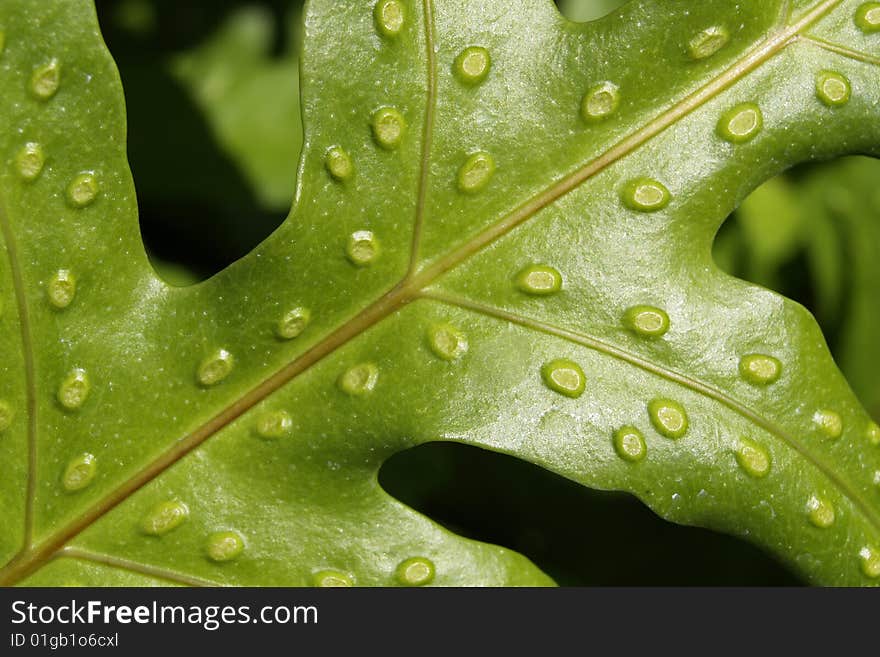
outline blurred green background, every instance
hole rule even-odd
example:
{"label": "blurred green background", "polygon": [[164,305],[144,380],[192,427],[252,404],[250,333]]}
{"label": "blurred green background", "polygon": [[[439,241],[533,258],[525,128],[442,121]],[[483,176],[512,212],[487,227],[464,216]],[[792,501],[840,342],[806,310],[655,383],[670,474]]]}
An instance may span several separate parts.
{"label": "blurred green background", "polygon": [[[204,279],[250,251],[284,220],[293,197],[302,133],[298,96],[299,0],[96,0],[102,31],[121,72],[128,108],[129,157],[137,189],[143,238],[158,270],[170,283],[185,285]],[[703,530],[666,524],[629,495],[591,491],[516,459],[458,445],[433,443],[396,456],[383,467],[379,481],[391,494],[462,535],[507,546],[528,556],[563,585],[797,585],[797,577],[762,552],[738,540]],[[810,308],[822,326],[835,358],[869,411],[880,420],[880,343],[875,336],[880,319],[880,161],[851,156],[834,162],[802,165],[756,190],[720,231],[714,254],[719,265],[730,273],[778,291]],[[558,0],[563,13],[575,20],[594,20],[624,4],[623,0]]]}

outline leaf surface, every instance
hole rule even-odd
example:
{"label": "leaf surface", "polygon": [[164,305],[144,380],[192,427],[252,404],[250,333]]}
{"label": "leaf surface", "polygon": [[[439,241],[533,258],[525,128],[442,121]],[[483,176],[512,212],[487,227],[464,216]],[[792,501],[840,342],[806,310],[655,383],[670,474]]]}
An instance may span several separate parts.
{"label": "leaf surface", "polygon": [[252,253],[208,281],[186,288],[170,288],[150,268],[138,236],[135,191],[126,166],[124,108],[118,77],[86,0],[56,0],[37,13],[25,0],[6,0],[1,7],[0,111],[5,168],[0,176],[0,221],[7,258],[0,263],[3,297],[4,398],[11,418],[0,443],[4,463],[0,582],[25,584],[168,581],[186,584],[546,584],[549,579],[520,554],[456,536],[389,497],[376,482],[377,469],[393,454],[427,441],[456,441],[515,455],[594,488],[630,491],[668,520],[742,535],[774,552],[816,583],[870,584],[880,575],[880,435],[834,365],[816,323],[801,306],[720,272],[709,255],[718,226],[751,189],[795,162],[856,151],[877,152],[880,36],[857,28],[858,1],[636,1],[596,23],[576,24],[564,19],[549,0],[508,3],[457,0],[312,1],[306,8],[301,76],[305,142],[294,209],[285,224]]}

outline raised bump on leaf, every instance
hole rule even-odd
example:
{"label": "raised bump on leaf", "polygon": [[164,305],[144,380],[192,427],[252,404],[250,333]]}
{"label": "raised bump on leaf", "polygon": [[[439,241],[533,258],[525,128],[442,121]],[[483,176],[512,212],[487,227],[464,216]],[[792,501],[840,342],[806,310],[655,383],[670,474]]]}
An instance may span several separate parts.
{"label": "raised bump on leaf", "polygon": [[260,415],[256,424],[256,432],[260,437],[268,439],[278,439],[287,436],[291,431],[293,424],[293,419],[287,411],[283,410],[275,410],[277,411],[266,412]]}
{"label": "raised bump on leaf", "polygon": [[763,114],[759,106],[754,103],[744,103],[727,110],[720,118],[716,129],[719,136],[726,141],[736,144],[740,144],[748,142],[755,138],[763,128]]}
{"label": "raised bump on leaf", "polygon": [[745,471],[749,476],[756,478],[763,478],[769,473],[771,466],[771,461],[770,454],[764,446],[748,438],[741,438],[736,451],[736,459],[741,469]]}
{"label": "raised bump on leaf", "polygon": [[349,239],[346,248],[346,254],[351,263],[359,267],[365,267],[370,265],[381,255],[381,247],[378,239],[372,231],[364,230],[353,232]]}
{"label": "raised bump on leaf", "polygon": [[782,371],[782,363],[775,357],[764,354],[749,354],[742,357],[740,361],[739,368],[740,373],[745,380],[749,383],[758,386],[765,386],[774,383],[780,378]]}
{"label": "raised bump on leaf", "polygon": [[671,194],[664,184],[651,178],[643,177],[632,180],[626,184],[622,192],[622,198],[626,206],[633,210],[644,212],[655,212],[663,209],[671,202]]}
{"label": "raised bump on leaf", "polygon": [[311,313],[307,308],[299,307],[295,307],[285,313],[279,321],[276,327],[276,333],[278,337],[284,340],[291,340],[299,337],[308,326],[311,320]]}
{"label": "raised bump on leaf", "polygon": [[0,400],[0,432],[6,431],[11,425],[15,415],[13,408],[6,400]]}
{"label": "raised bump on leaf", "polygon": [[459,81],[466,85],[471,86],[477,85],[483,81],[487,76],[491,67],[491,57],[487,49],[479,46],[470,46],[462,51],[455,59],[453,68],[454,74]]}
{"label": "raised bump on leaf", "polygon": [[52,276],[47,284],[47,296],[51,305],[59,310],[67,308],[73,301],[76,295],[77,283],[76,278],[69,270],[61,269]]}
{"label": "raised bump on leaf", "polygon": [[869,34],[880,31],[880,3],[876,2],[868,2],[859,6],[855,15],[855,22],[862,31]]}
{"label": "raised bump on leaf", "polygon": [[220,348],[204,359],[200,364],[197,370],[197,380],[204,387],[209,387],[217,385],[227,378],[232,372],[235,364],[235,360],[232,354],[225,349]]}
{"label": "raised bump on leaf", "polygon": [[548,265],[530,265],[518,273],[516,277],[516,284],[520,291],[530,295],[539,296],[547,296],[552,295],[558,292],[562,289],[563,281],[561,273],[556,269]]}
{"label": "raised bump on leaf", "polygon": [[835,411],[827,409],[822,409],[815,412],[813,416],[813,422],[819,432],[829,439],[836,439],[841,437],[843,433],[843,420],[840,414]]}
{"label": "raised bump on leaf", "polygon": [[618,86],[608,80],[589,89],[582,100],[581,107],[581,117],[588,123],[592,123],[605,120],[612,116],[620,106],[621,98]]}
{"label": "raised bump on leaf", "polygon": [[866,435],[870,444],[874,446],[880,446],[880,426],[874,421],[870,422],[867,430],[866,431]]}
{"label": "raised bump on leaf", "polygon": [[240,534],[234,531],[217,532],[208,537],[206,544],[206,552],[209,559],[215,562],[221,563],[234,560],[242,554],[245,548],[244,541]]}
{"label": "raised bump on leaf", "polygon": [[45,155],[42,146],[35,142],[30,142],[24,145],[16,156],[16,169],[20,177],[27,182],[33,182],[39,177],[43,171],[45,163]]}
{"label": "raised bump on leaf", "polygon": [[379,0],[374,7],[374,18],[376,22],[377,28],[382,35],[388,38],[394,38],[399,35],[404,26],[406,18],[406,10],[404,4],[399,0]]}
{"label": "raised bump on leaf", "polygon": [[313,582],[314,586],[322,588],[331,588],[352,587],[354,584],[353,578],[349,575],[336,570],[325,570],[317,572],[313,576]]}
{"label": "raised bump on leaf", "polygon": [[689,427],[689,418],[682,404],[676,401],[663,398],[659,398],[651,401],[648,405],[649,416],[652,424],[659,433],[667,438],[676,439],[682,438],[687,432]]}
{"label": "raised bump on leaf", "polygon": [[628,309],[624,315],[624,323],[628,329],[640,336],[648,338],[656,338],[661,337],[667,333],[670,327],[670,320],[668,315],[664,310],[652,306],[640,305]]}
{"label": "raised bump on leaf", "polygon": [[814,494],[808,501],[806,507],[809,520],[814,526],[821,529],[825,529],[831,526],[835,520],[835,513],[834,506],[827,500]]}
{"label": "raised bump on leaf", "polygon": [[555,359],[542,366],[541,373],[544,383],[552,390],[558,393],[571,398],[579,398],[585,390],[586,378],[581,366],[569,359]]}
{"label": "raised bump on leaf", "polygon": [[345,181],[351,178],[354,173],[354,163],[349,153],[339,146],[334,146],[327,150],[325,157],[325,166],[329,174],[337,181]]}
{"label": "raised bump on leaf", "polygon": [[351,396],[365,396],[372,392],[378,383],[379,375],[379,368],[373,363],[366,362],[356,365],[345,371],[337,380],[337,385],[342,391]]}
{"label": "raised bump on leaf", "polygon": [[76,208],[84,208],[92,204],[96,199],[100,189],[97,178],[93,172],[83,172],[75,177],[70,183],[67,189],[67,198],[70,204]]}
{"label": "raised bump on leaf", "polygon": [[621,459],[631,462],[637,462],[643,460],[647,453],[647,446],[643,435],[641,431],[635,427],[628,425],[621,428],[614,432],[613,441],[614,447],[616,452]]}
{"label": "raised bump on leaf", "polygon": [[483,151],[471,154],[459,170],[457,180],[459,190],[466,193],[474,194],[486,188],[490,181],[495,171],[495,161],[491,154]]}
{"label": "raised bump on leaf", "polygon": [[57,58],[53,58],[49,62],[34,69],[30,81],[30,90],[34,97],[42,101],[46,101],[52,98],[58,91],[61,81],[61,65]]}
{"label": "raised bump on leaf", "polygon": [[184,523],[189,518],[189,509],[182,501],[171,500],[158,503],[152,507],[144,517],[141,523],[141,528],[144,533],[153,536],[162,536],[174,530]]}
{"label": "raised bump on leaf", "polygon": [[400,563],[396,570],[397,579],[403,586],[423,586],[429,584],[433,581],[435,574],[435,567],[432,561],[424,557],[412,557]]}
{"label": "raised bump on leaf", "polygon": [[845,105],[850,101],[851,95],[851,85],[849,80],[843,75],[834,71],[822,71],[817,75],[816,92],[818,97],[827,107],[840,107]]}
{"label": "raised bump on leaf", "polygon": [[387,150],[393,150],[397,148],[403,140],[407,127],[406,121],[400,111],[392,107],[385,107],[378,110],[373,114],[372,121],[372,128],[374,137],[378,145]]}
{"label": "raised bump on leaf", "polygon": [[87,399],[90,393],[91,387],[90,379],[85,369],[81,368],[74,368],[62,381],[57,392],[57,398],[60,404],[66,409],[72,411],[77,410],[83,406]]}
{"label": "raised bump on leaf", "polygon": [[453,361],[460,359],[467,351],[469,347],[467,336],[458,328],[448,323],[443,323],[432,326],[428,332],[428,341],[432,352],[438,357],[444,360]]}
{"label": "raised bump on leaf", "polygon": [[699,60],[709,58],[720,50],[729,42],[730,38],[728,30],[723,26],[712,26],[696,34],[688,43],[688,51],[692,59]]}
{"label": "raised bump on leaf", "polygon": [[864,546],[859,552],[862,573],[867,577],[873,579],[880,578],[880,550],[872,546]]}
{"label": "raised bump on leaf", "polygon": [[62,477],[62,484],[66,491],[71,492],[77,492],[84,489],[90,485],[96,475],[97,469],[97,461],[95,456],[89,453],[83,453],[70,461],[67,466]]}

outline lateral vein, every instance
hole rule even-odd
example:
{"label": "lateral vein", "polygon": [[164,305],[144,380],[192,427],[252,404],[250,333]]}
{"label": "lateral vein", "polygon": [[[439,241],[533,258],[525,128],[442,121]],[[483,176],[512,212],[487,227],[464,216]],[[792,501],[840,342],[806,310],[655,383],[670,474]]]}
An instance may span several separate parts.
{"label": "lateral vein", "polygon": [[821,38],[806,34],[802,34],[797,38],[817,47],[843,56],[860,62],[880,66],[880,57],[869,54],[858,50],[852,49],[830,41]]}
{"label": "lateral vein", "polygon": [[430,163],[436,111],[437,93],[437,80],[434,27],[433,0],[424,0],[423,5],[425,28],[426,54],[427,64],[427,97],[424,124],[416,216],[412,240],[410,262],[407,276],[411,275],[417,267],[420,244],[424,224],[427,205],[427,197],[430,185]]}
{"label": "lateral vein", "polygon": [[136,574],[149,576],[192,587],[216,587],[221,586],[219,583],[199,578],[193,577],[163,568],[139,563],[134,561],[100,553],[96,553],[78,548],[67,547],[57,553],[56,558],[65,557],[112,567],[116,569],[129,571]]}
{"label": "lateral vein", "polygon": [[577,332],[445,293],[431,292],[422,294],[423,298],[454,306],[560,338],[617,359],[716,401],[775,436],[806,459],[834,484],[868,519],[876,528],[880,529],[880,517],[863,498],[819,458],[811,453],[804,445],[788,432],[753,409],[717,388],[700,380],[654,362],[581,332]]}

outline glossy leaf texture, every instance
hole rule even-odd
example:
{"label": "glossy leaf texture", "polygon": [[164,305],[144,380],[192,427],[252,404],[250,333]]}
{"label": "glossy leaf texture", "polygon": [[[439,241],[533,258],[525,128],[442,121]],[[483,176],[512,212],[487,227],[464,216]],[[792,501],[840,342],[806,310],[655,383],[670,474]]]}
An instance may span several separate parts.
{"label": "glossy leaf texture", "polygon": [[514,455],[589,486],[632,492],[664,518],[743,536],[780,556],[817,584],[874,584],[880,572],[880,434],[836,368],[814,320],[800,305],[722,273],[710,258],[713,238],[724,218],[760,183],[799,161],[877,150],[880,40],[865,3],[846,1],[637,1],[594,23],[569,23],[549,0],[508,2],[453,0],[314,0],[305,7],[301,79],[305,140],[294,207],[286,223],[249,255],[202,284],[174,289],[151,270],[138,236],[135,192],[125,161],[125,114],[119,79],[86,0],[56,0],[35,11],[30,1],[7,0],[1,5],[0,114],[3,118],[0,221],[6,257],[1,264],[4,427],[2,438],[2,584],[146,583],[285,585],[541,585],[550,580],[520,554],[456,536],[388,496],[377,483],[378,468],[393,454],[428,441],[456,441]]}

